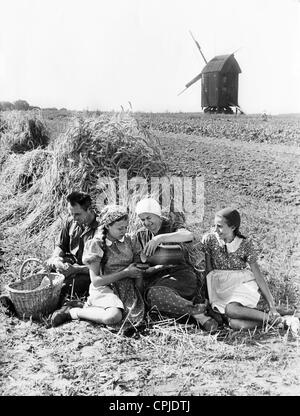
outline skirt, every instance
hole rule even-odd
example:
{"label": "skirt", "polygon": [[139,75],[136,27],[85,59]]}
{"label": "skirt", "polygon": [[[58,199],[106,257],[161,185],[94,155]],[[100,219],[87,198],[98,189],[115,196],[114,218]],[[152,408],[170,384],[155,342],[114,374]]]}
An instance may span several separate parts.
{"label": "skirt", "polygon": [[246,307],[255,308],[257,305],[260,298],[259,289],[254,276],[250,270],[244,269],[246,270],[214,270],[207,274],[207,286],[209,299],[212,309],[224,314],[226,305],[232,302],[236,302]]}
{"label": "skirt", "polygon": [[124,309],[123,303],[121,300],[108,285],[102,286],[95,288],[93,284],[90,284],[89,292],[89,296],[87,299],[85,307],[91,306],[104,308],[104,309],[112,307]]}
{"label": "skirt", "polygon": [[145,306],[142,295],[138,289],[135,285],[135,280],[131,278],[124,278],[124,279],[117,281],[112,284],[113,290],[116,295],[122,302],[124,306],[123,311],[123,318],[121,323],[115,325],[115,330],[119,330],[121,327],[124,331],[129,328],[134,328],[138,326],[143,322],[145,311]]}

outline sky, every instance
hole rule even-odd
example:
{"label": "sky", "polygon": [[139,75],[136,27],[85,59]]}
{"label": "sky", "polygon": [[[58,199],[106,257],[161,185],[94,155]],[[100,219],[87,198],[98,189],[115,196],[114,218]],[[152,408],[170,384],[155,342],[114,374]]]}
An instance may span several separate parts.
{"label": "sky", "polygon": [[134,111],[161,112],[201,112],[201,82],[196,83],[179,96],[178,94],[192,78],[201,72],[205,63],[189,33],[190,30],[200,45],[207,61],[218,55],[234,53],[243,73],[239,74],[239,104],[245,113],[300,113],[300,0],[89,0],[0,0],[0,101],[13,101],[23,99],[36,106],[45,107],[67,108],[72,110],[97,109],[104,111],[128,109],[130,102]]}

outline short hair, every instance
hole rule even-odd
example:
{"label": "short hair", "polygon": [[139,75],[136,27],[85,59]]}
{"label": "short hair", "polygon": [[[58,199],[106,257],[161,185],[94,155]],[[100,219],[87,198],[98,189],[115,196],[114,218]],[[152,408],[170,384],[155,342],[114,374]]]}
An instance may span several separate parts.
{"label": "short hair", "polygon": [[92,201],[90,195],[86,193],[74,191],[67,196],[67,202],[69,202],[71,206],[74,206],[75,204],[79,204],[82,208],[86,210],[92,206]]}

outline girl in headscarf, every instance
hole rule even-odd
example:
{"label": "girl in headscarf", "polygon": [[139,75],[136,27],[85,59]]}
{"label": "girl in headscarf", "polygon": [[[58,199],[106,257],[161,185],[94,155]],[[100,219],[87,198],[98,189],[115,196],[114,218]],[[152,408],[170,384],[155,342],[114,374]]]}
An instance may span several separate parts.
{"label": "girl in headscarf", "polygon": [[[207,280],[207,285],[209,301],[213,310],[228,318],[230,326],[234,329],[249,329],[261,326],[264,322],[275,323],[281,323],[282,320],[275,307],[274,299],[264,278],[257,263],[257,255],[252,241],[241,234],[239,229],[241,221],[239,212],[232,208],[228,207],[217,212],[215,216],[214,230],[204,235],[202,242],[206,258]],[[269,305],[269,313],[264,312],[257,309],[257,305],[260,298],[259,289]]]}
{"label": "girl in headscarf", "polygon": [[103,209],[100,215],[100,226],[97,230],[93,239],[87,241],[84,248],[82,261],[89,269],[91,281],[88,299],[83,308],[66,306],[65,311],[61,311],[54,319],[53,326],[59,325],[72,319],[81,319],[108,325],[113,329],[133,327],[138,325],[144,318],[144,304],[141,295],[134,282],[142,278],[142,272],[133,264],[134,254],[131,239],[126,233],[128,225],[128,215],[125,208],[117,205],[109,205]]}

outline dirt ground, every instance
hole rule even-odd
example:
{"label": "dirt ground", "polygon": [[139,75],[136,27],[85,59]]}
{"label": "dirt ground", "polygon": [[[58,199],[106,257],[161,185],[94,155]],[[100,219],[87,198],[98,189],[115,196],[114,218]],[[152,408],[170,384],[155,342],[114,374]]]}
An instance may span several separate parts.
{"label": "dirt ground", "polygon": [[[234,332],[227,328],[213,335],[203,332],[191,323],[184,324],[169,320],[150,324],[138,333],[125,337],[110,332],[104,328],[85,322],[70,322],[61,327],[47,329],[45,325],[6,317],[2,312],[0,316],[1,340],[1,363],[0,394],[12,396],[80,395],[105,396],[155,395],[178,396],[192,395],[211,396],[267,396],[300,395],[300,360],[299,337],[294,337],[289,331],[270,328],[248,332]],[[245,213],[247,230],[262,237],[262,268],[267,267],[271,277],[280,274],[299,277],[299,214],[300,148],[282,145],[259,144],[156,132],[160,139],[173,175],[205,175],[205,208],[203,228],[207,228],[212,222],[214,211],[234,201]],[[264,216],[263,231],[259,228],[257,218]],[[273,291],[281,291],[280,287],[273,285]]]}
{"label": "dirt ground", "polygon": [[270,328],[267,332],[236,333],[228,329],[213,335],[205,333],[191,325],[175,324],[169,321],[167,325],[160,323],[134,337],[121,337],[95,325],[84,322],[76,322],[66,323],[63,327],[47,329],[29,321],[23,322],[12,319],[1,319],[1,338],[2,342],[1,365],[1,395],[42,396],[72,395],[115,396],[139,395],[148,396],[159,395],[182,396],[186,395],[215,396],[253,396],[300,395],[300,357],[299,340],[286,331],[280,332]]}

